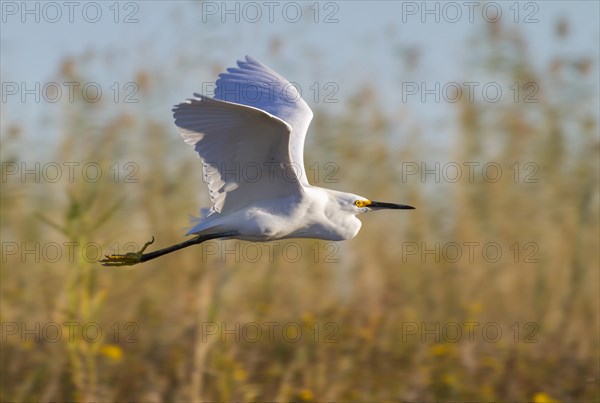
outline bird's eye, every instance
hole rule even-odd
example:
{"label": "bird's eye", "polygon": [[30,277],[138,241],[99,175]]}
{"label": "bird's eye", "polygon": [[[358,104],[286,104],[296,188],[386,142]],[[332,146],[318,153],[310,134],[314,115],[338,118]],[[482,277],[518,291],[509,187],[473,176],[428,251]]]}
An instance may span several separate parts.
{"label": "bird's eye", "polygon": [[356,200],[354,203],[355,206],[358,207],[362,207],[363,203],[361,200]]}

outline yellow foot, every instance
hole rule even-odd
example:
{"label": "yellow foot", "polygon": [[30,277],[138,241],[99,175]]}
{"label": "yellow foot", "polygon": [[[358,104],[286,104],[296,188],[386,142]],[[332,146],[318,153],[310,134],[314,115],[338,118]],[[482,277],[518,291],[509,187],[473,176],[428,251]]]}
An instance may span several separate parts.
{"label": "yellow foot", "polygon": [[112,255],[105,255],[105,259],[98,260],[104,266],[129,266],[137,264],[142,262],[141,260],[143,253],[147,248],[150,245],[155,241],[153,236],[151,241],[145,243],[141,250],[137,252],[132,252],[121,255],[120,254]]}

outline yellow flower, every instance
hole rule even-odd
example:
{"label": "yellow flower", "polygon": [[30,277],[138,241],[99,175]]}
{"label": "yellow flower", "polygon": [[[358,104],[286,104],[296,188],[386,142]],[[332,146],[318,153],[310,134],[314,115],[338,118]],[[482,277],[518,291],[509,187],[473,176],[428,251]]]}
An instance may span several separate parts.
{"label": "yellow flower", "polygon": [[245,370],[239,367],[235,369],[233,373],[233,376],[236,381],[243,381],[247,379],[247,374]]}
{"label": "yellow flower", "polygon": [[477,301],[475,302],[473,302],[468,305],[468,309],[471,314],[478,314],[482,312],[484,307],[482,303]]}
{"label": "yellow flower", "polygon": [[533,402],[536,403],[556,403],[556,401],[554,400],[548,395],[542,392],[537,392],[533,397]]}
{"label": "yellow flower", "polygon": [[311,390],[304,388],[306,389],[302,389],[299,394],[300,399],[304,401],[309,401],[314,400],[314,396]]}
{"label": "yellow flower", "polygon": [[313,315],[309,312],[305,312],[302,316],[303,327],[311,329],[314,328],[315,324],[315,319]]}
{"label": "yellow flower", "polygon": [[367,326],[363,326],[365,327],[361,327],[358,331],[359,336],[367,341],[368,341],[372,340],[374,336],[374,332],[373,329]]}
{"label": "yellow flower", "polygon": [[123,354],[123,350],[118,345],[112,344],[108,344],[101,347],[100,353],[114,361],[118,361],[121,360]]}
{"label": "yellow flower", "polygon": [[432,348],[432,354],[435,356],[441,356],[445,355],[449,353],[449,349],[447,345],[443,344],[434,344]]}

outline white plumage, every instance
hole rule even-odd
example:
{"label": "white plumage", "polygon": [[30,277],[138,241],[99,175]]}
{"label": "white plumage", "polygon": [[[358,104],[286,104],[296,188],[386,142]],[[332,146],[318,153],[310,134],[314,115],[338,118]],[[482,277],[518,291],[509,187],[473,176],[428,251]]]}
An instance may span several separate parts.
{"label": "white plumage", "polygon": [[305,237],[332,240],[350,239],[357,234],[362,224],[355,215],[369,210],[369,206],[357,207],[355,201],[369,202],[365,197],[310,186],[304,169],[303,158],[304,141],[313,113],[296,89],[289,81],[260,62],[248,56],[245,61],[238,61],[238,68],[230,68],[217,79],[214,100],[199,94],[173,108],[175,122],[186,142],[194,146],[203,163],[205,177],[213,205],[188,233],[201,235],[213,232],[239,232],[235,238],[261,241],[284,238]]}
{"label": "white plumage", "polygon": [[179,244],[147,254],[142,253],[150,243],[146,244],[140,252],[109,256],[101,263],[113,266],[136,264],[209,239],[220,238],[260,241],[288,238],[314,238],[338,241],[354,238],[362,225],[356,214],[376,209],[413,209],[409,206],[371,201],[363,196],[312,186],[308,183],[303,161],[304,141],[313,113],[296,89],[289,81],[260,62],[247,56],[245,61],[238,61],[238,68],[228,68],[216,82],[215,97],[211,98],[198,94],[173,108],[175,122],[187,144],[192,145],[202,161],[204,174],[212,204],[211,209],[202,209],[202,216],[188,233],[198,237]]}

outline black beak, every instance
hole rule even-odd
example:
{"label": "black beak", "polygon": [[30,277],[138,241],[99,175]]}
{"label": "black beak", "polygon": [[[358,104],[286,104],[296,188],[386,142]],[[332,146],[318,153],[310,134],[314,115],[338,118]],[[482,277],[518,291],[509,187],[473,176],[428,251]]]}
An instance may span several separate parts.
{"label": "black beak", "polygon": [[390,203],[372,201],[367,207],[371,208],[372,209],[415,209],[414,207],[406,205]]}

